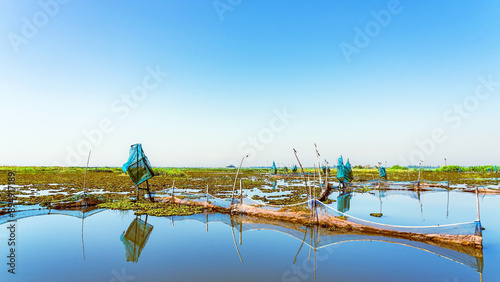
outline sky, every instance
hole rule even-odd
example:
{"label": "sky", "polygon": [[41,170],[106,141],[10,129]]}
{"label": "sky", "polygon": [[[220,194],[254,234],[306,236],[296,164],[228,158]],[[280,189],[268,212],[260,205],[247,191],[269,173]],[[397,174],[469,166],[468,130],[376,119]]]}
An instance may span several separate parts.
{"label": "sky", "polygon": [[498,149],[500,133],[497,129],[500,100],[500,2],[492,1],[319,1],[176,0],[154,1],[89,1],[69,0],[14,1],[0,0],[0,72],[1,128],[0,165],[19,166],[85,166],[91,149],[90,166],[120,166],[127,161],[130,145],[141,142],[152,166],[217,167],[237,164],[247,155],[242,166],[270,166],[274,160],[279,166],[296,164],[293,147],[305,167],[318,163],[314,143],[320,152],[319,162],[335,165],[340,154],[354,165],[399,164],[445,165],[474,165],[500,164]]}

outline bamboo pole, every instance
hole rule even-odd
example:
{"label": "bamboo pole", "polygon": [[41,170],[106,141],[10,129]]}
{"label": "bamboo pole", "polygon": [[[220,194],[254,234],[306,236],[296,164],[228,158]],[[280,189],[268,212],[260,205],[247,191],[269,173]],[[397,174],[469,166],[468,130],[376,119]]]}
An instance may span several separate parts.
{"label": "bamboo pole", "polygon": [[[310,180],[308,175],[307,183],[308,183],[307,185],[309,189],[308,199],[311,200],[312,196],[311,188],[310,184],[309,186]],[[306,188],[307,190],[307,187]]]}
{"label": "bamboo pole", "polygon": [[[447,183],[447,188],[449,188],[449,176],[448,171],[446,168]],[[445,169],[447,165],[447,160],[448,159],[444,158],[445,164]]]}
{"label": "bamboo pole", "polygon": [[424,161],[420,160],[419,165],[420,167],[419,168],[418,183],[417,181],[418,185],[420,185],[420,180],[421,174],[422,162]]}
{"label": "bamboo pole", "polygon": [[153,201],[149,187],[148,180],[146,180],[147,189],[150,201]]}
{"label": "bamboo pole", "polygon": [[[137,196],[136,197],[136,201],[139,202],[140,191],[139,190],[139,185],[136,185]],[[136,166],[138,166],[139,160],[139,151],[137,147],[136,152]],[[137,181],[139,179],[138,175],[139,177],[139,171],[137,168],[136,175],[136,179]]]}
{"label": "bamboo pole", "polygon": [[246,157],[248,157],[248,155],[247,155],[243,157],[238,168],[237,172],[233,186],[232,193],[231,201],[231,205],[232,205],[232,201],[233,202],[235,189],[238,176],[240,170],[243,162]]}
{"label": "bamboo pole", "polygon": [[174,203],[174,191],[175,185],[174,187],[175,183],[175,178],[173,181],[171,195],[172,199],[172,203]]}
{"label": "bamboo pole", "polygon": [[240,207],[243,203],[243,199],[242,188],[242,179],[240,179]]}
{"label": "bamboo pole", "polygon": [[85,194],[86,192],[86,178],[88,166],[90,158],[91,152],[91,150],[89,150],[89,153],[86,166],[84,177],[84,183],[83,188]]}
{"label": "bamboo pole", "polygon": [[321,187],[322,179],[321,174],[321,170],[320,161],[319,159],[320,155],[317,149],[317,145],[314,143],[315,148],[318,162],[318,168],[319,176],[320,190],[323,191],[323,189]]}
{"label": "bamboo pole", "polygon": [[478,192],[478,188],[476,185],[476,201],[477,217],[477,221],[480,221],[480,210],[479,203]]}
{"label": "bamboo pole", "polygon": [[[314,222],[314,215],[313,210],[314,212],[314,206],[313,202],[311,202],[311,214],[310,216],[311,220],[311,224],[315,223]],[[309,190],[310,196],[311,196],[310,201],[313,201],[316,199],[312,198],[312,195],[310,189],[311,189],[310,187],[312,186],[309,186]],[[308,183],[309,181],[309,176],[308,178]]]}
{"label": "bamboo pole", "polygon": [[86,166],[84,177],[84,183],[83,187],[84,197],[83,196],[84,202],[84,206],[86,206],[87,191],[86,190],[86,178],[88,166],[90,158],[91,152],[91,150],[89,150],[89,153]]}
{"label": "bamboo pole", "polygon": [[313,192],[315,195],[315,183],[316,179],[315,181],[316,173],[316,166],[317,165],[313,164],[313,186],[312,184],[313,188]]}
{"label": "bamboo pole", "polygon": [[328,189],[329,186],[328,179],[329,174],[328,176],[329,165],[328,167],[329,163],[325,160],[327,159],[323,160],[325,161],[326,167],[325,185],[325,189]]}
{"label": "bamboo pole", "polygon": [[[293,148],[294,154],[298,162],[301,169],[302,174],[304,181],[306,185],[306,192],[307,190],[308,184],[306,180],[305,174],[301,163],[297,155],[297,151]],[[309,197],[311,196],[310,194]]]}
{"label": "bamboo pole", "polygon": [[450,191],[451,190],[447,189],[447,208],[446,217],[448,220],[449,210],[449,195]]}
{"label": "bamboo pole", "polygon": [[206,200],[208,204],[208,199],[209,191],[208,190],[209,186],[207,183],[206,192]]}

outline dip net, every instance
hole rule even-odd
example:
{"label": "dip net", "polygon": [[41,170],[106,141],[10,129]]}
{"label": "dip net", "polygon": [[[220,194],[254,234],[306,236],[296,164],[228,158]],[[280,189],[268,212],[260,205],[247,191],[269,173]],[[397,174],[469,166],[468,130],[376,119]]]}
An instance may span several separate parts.
{"label": "dip net", "polygon": [[242,239],[241,234],[246,232],[265,231],[277,232],[294,239],[301,243],[300,248],[309,248],[316,251],[336,245],[353,243],[358,242],[379,242],[396,244],[417,249],[431,253],[472,268],[481,273],[484,265],[482,251],[474,248],[462,246],[451,247],[449,246],[444,247],[437,244],[431,244],[400,238],[396,238],[380,235],[349,234],[341,231],[334,231],[314,226],[306,226],[295,223],[239,214],[235,215],[216,213],[207,213],[187,216],[173,216],[168,218],[173,222],[188,220],[195,221],[206,224],[206,229],[209,230],[209,225],[218,223],[229,226],[233,230],[240,233],[232,238],[239,238],[241,244]]}
{"label": "dip net", "polygon": [[[481,236],[481,221],[476,221],[450,224],[421,226],[410,226],[387,224],[360,218],[349,215],[345,211],[349,210],[349,197],[353,197],[351,193],[340,194],[335,207],[331,206],[314,199],[305,199],[305,201],[293,204],[283,205],[275,205],[241,196],[233,198],[226,198],[218,197],[208,193],[198,192],[189,192],[179,189],[175,189],[174,192],[175,197],[188,201],[197,202],[205,202],[222,208],[229,209],[236,206],[250,207],[258,210],[267,211],[299,213],[299,216],[306,217],[312,215],[317,218],[325,219],[332,218],[340,219],[347,222],[377,229],[387,230],[397,232],[425,234],[448,235],[474,235]],[[172,193],[172,188],[161,191],[168,197]]]}

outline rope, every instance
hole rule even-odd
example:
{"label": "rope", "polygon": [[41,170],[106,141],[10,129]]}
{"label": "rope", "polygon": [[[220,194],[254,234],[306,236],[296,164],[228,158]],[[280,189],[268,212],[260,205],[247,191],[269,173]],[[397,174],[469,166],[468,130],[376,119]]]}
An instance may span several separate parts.
{"label": "rope", "polygon": [[378,225],[386,226],[390,227],[407,228],[434,228],[439,227],[439,228],[443,227],[447,227],[470,224],[475,223],[473,222],[469,222],[450,224],[443,225],[423,226],[407,226],[395,225],[379,223],[361,219],[344,213],[337,210],[333,208],[318,201],[316,201],[325,207],[335,211],[349,218],[352,218],[361,221]]}

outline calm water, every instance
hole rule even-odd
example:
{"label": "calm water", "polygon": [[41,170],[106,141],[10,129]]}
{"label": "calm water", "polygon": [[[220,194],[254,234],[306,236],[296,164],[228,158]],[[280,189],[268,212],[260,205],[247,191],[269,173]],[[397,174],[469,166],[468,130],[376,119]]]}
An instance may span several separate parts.
{"label": "calm water", "polygon": [[[6,224],[0,225],[0,248],[3,260],[0,275],[0,281],[315,281],[417,281],[480,281],[480,268],[474,265],[476,259],[470,256],[446,257],[448,252],[431,247],[416,248],[408,246],[412,242],[382,242],[387,238],[365,238],[357,236],[345,236],[335,244],[310,252],[311,236],[293,229],[289,232],[281,227],[273,229],[272,224],[261,230],[262,225],[233,221],[234,229],[228,221],[228,216],[210,215],[209,224],[187,218],[162,218],[142,216],[138,221],[132,212],[110,211],[106,210],[87,217],[83,220],[75,216],[61,215],[44,215],[25,218],[18,221],[16,275],[7,274],[6,257],[8,253]],[[407,192],[386,192],[379,196],[377,192],[373,194],[330,195],[331,199],[338,200],[331,205],[337,208],[340,202],[346,213],[362,218],[391,224],[420,225],[441,224],[472,221],[476,219],[475,195],[455,192],[429,192],[418,194]],[[480,196],[481,217],[484,228],[484,267],[482,271],[483,281],[500,281],[500,226],[498,219],[500,212],[500,196]],[[383,218],[370,218],[369,213],[383,211]],[[199,219],[206,215],[197,215],[191,219]],[[301,233],[307,238],[303,245]],[[241,245],[239,228],[244,230],[241,234]],[[218,219],[227,222],[214,222]]]}

